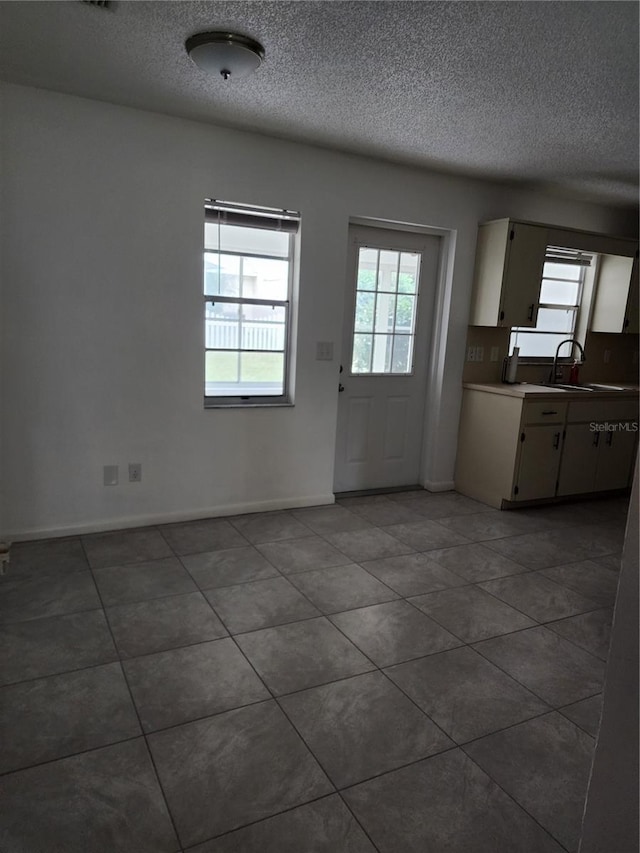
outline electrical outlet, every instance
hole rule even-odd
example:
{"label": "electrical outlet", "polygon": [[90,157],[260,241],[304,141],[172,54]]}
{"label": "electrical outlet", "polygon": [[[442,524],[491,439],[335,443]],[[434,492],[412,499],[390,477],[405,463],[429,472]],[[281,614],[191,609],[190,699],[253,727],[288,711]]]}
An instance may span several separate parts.
{"label": "electrical outlet", "polygon": [[103,468],[103,485],[106,486],[118,485],[118,465],[105,465]]}
{"label": "electrical outlet", "polygon": [[482,346],[477,346],[476,349],[476,361],[481,363],[484,359],[484,347]]}
{"label": "electrical outlet", "polygon": [[490,360],[491,362],[495,362],[499,361],[499,347],[497,346],[493,346],[491,347],[490,356]]}
{"label": "electrical outlet", "polygon": [[129,482],[140,482],[142,478],[142,467],[141,463],[129,463],[128,468]]}
{"label": "electrical outlet", "polygon": [[471,346],[469,346],[467,352],[467,361],[470,362],[475,362],[476,360],[476,348]]}
{"label": "electrical outlet", "polygon": [[604,353],[603,360],[605,364],[609,364],[610,363],[611,355],[611,350],[605,348]]}

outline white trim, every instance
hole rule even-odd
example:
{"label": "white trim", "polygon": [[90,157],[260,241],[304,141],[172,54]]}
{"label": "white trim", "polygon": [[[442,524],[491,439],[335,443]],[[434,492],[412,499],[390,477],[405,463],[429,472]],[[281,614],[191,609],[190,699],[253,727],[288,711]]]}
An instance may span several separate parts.
{"label": "white trim", "polygon": [[331,505],[335,503],[335,494],[330,494],[285,498],[216,506],[200,510],[184,511],[170,513],[122,517],[96,522],[88,522],[73,526],[25,530],[18,532],[7,532],[3,539],[8,543],[39,539],[56,538],[166,524],[212,518],[308,507]]}
{"label": "white trim", "polygon": [[423,483],[425,490],[432,492],[440,492],[455,491],[455,485],[454,481],[430,481],[428,480]]}

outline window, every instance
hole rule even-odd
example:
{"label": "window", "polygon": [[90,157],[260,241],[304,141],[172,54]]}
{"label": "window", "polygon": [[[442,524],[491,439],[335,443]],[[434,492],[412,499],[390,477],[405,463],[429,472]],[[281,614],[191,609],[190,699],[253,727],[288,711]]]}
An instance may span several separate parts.
{"label": "window", "polygon": [[[512,327],[510,341],[510,353],[516,345],[520,350],[520,358],[535,360],[554,358],[558,346],[563,340],[575,337],[582,295],[586,268],[591,264],[591,257],[575,250],[548,247],[544,264],[536,328]],[[560,357],[571,357],[571,345],[567,344],[560,352]]]}
{"label": "window", "polygon": [[252,207],[217,201],[206,201],[205,208],[204,271],[205,343],[205,405],[289,402],[288,375],[294,242],[299,223],[299,215],[291,211]]}
{"label": "window", "polygon": [[355,315],[351,372],[355,374],[408,374],[412,373],[420,260],[420,254],[367,247],[360,247],[358,258]]}

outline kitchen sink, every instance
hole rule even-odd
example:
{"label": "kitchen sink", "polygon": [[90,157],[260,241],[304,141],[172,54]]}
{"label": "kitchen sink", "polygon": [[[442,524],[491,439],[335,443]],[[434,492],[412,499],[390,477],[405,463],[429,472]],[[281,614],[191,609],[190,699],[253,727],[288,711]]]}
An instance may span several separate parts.
{"label": "kitchen sink", "polygon": [[619,392],[628,390],[627,388],[615,385],[599,383],[590,383],[568,384],[547,382],[539,383],[547,387],[572,391],[586,391],[590,392],[599,391],[615,391]]}

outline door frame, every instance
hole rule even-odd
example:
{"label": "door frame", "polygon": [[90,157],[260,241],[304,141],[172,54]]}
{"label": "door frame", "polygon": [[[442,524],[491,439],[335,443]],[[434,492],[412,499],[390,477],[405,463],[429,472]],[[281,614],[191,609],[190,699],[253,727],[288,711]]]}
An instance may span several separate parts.
{"label": "door frame", "polygon": [[[361,225],[366,227],[432,236],[441,238],[432,310],[432,324],[427,367],[427,383],[423,421],[419,485],[432,492],[447,491],[454,489],[454,481],[436,481],[433,476],[436,458],[435,438],[442,408],[442,393],[444,381],[444,370],[453,282],[453,271],[457,234],[456,230],[405,222],[352,215],[348,220],[348,227]],[[348,319],[344,312],[341,326],[340,363],[344,365],[346,356],[342,349],[342,342],[345,338],[344,326]],[[348,257],[345,261],[345,287],[352,284],[347,282]],[[336,404],[336,421],[334,433],[337,441],[338,408]]]}

